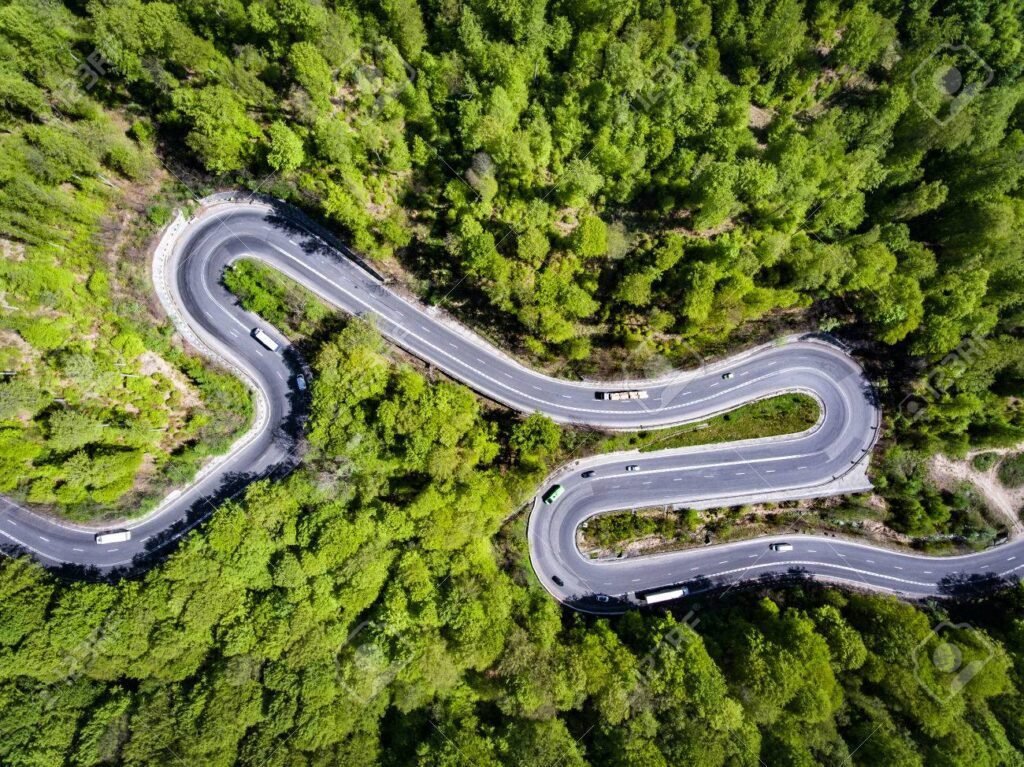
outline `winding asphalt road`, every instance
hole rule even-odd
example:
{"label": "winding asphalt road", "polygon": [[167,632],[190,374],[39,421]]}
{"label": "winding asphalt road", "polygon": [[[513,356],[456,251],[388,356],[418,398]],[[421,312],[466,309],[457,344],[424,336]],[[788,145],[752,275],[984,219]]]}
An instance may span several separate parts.
{"label": "winding asphalt road", "polygon": [[[258,317],[243,310],[220,282],[225,267],[239,258],[261,259],[341,310],[374,320],[383,336],[490,399],[522,412],[540,411],[559,422],[622,430],[695,422],[755,400],[794,390],[817,398],[823,415],[813,428],[792,436],[685,449],[600,456],[565,467],[541,490],[557,482],[566,490],[551,506],[536,501],[528,532],[532,564],[542,583],[556,598],[581,610],[619,612],[650,590],[681,584],[695,591],[763,577],[811,576],[916,596],[950,593],[973,581],[1012,576],[1024,563],[1024,543],[1012,543],[967,557],[930,559],[831,538],[791,535],[792,552],[770,552],[768,538],[619,561],[593,561],[582,556],[575,543],[578,527],[600,512],[653,505],[703,506],[812,497],[871,489],[865,471],[881,418],[870,385],[858,364],[838,347],[820,339],[791,337],[715,364],[645,382],[606,384],[557,380],[532,371],[436,311],[400,296],[340,243],[288,207],[270,202],[235,201],[223,195],[212,198],[177,234],[167,259],[158,263],[157,284],[168,286],[163,299],[190,339],[242,375],[255,391],[260,417],[254,430],[188,488],[173,493],[149,515],[123,525],[133,533],[130,542],[107,545],[94,543],[95,528],[70,525],[23,508],[0,496],[0,534],[13,548],[26,550],[48,565],[108,571],[140,567],[259,476],[290,471],[302,456],[301,424],[307,395],[295,383],[304,365],[282,336]],[[647,400],[596,400],[595,391],[647,389]],[[250,336],[260,326],[282,346],[273,353]]]}

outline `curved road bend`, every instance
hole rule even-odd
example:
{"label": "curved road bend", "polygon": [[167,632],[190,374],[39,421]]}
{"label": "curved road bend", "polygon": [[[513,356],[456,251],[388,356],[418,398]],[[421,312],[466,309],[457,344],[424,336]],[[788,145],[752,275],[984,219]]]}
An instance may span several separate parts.
{"label": "curved road bend", "polygon": [[[1004,571],[1002,559],[1016,548],[1009,545],[963,559],[925,559],[828,539],[796,538],[791,555],[768,554],[765,539],[611,563],[586,561],[575,548],[575,530],[587,517],[602,511],[665,503],[719,505],[759,498],[797,498],[869,489],[865,468],[880,418],[869,383],[857,363],[835,347],[817,340],[790,338],[710,366],[641,383],[607,385],[559,380],[536,373],[436,312],[393,293],[344,246],[321,239],[285,206],[227,201],[221,195],[180,232],[166,265],[171,300],[191,330],[218,356],[244,370],[267,399],[267,425],[198,482],[172,494],[152,513],[127,525],[133,532],[130,542],[102,546],[94,543],[95,529],[69,525],[26,510],[0,497],[0,535],[48,564],[109,570],[144,563],[139,559],[170,542],[207,516],[218,503],[261,475],[290,469],[298,460],[301,408],[295,379],[301,363],[282,336],[256,316],[244,311],[220,282],[224,268],[239,257],[258,258],[311,290],[336,308],[359,316],[373,316],[383,336],[487,397],[522,412],[541,411],[557,421],[614,429],[636,429],[696,421],[784,391],[803,391],[818,398],[824,416],[812,430],[788,437],[683,450],[604,456],[585,461],[595,477],[583,480],[578,466],[557,475],[567,492],[552,506],[538,503],[529,525],[531,558],[544,585],[558,598],[583,609],[618,610],[639,591],[684,582],[699,587],[794,570],[914,594],[942,590],[942,577]],[[646,400],[607,401],[594,399],[595,390],[645,387],[651,394]],[[278,353],[267,350],[249,335],[259,325],[282,345]],[[616,597],[610,602],[596,602],[598,592]],[[624,472],[626,463],[639,466],[636,472]]]}

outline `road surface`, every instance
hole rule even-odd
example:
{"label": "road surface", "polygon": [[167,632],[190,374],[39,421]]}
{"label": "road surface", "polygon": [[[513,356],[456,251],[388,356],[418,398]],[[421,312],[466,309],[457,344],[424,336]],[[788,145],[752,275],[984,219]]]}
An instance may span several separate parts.
{"label": "road surface", "polygon": [[[352,253],[286,206],[218,196],[176,232],[166,259],[158,261],[156,280],[162,298],[190,341],[240,374],[256,392],[259,416],[253,432],[190,486],[172,494],[150,514],[122,526],[131,530],[131,541],[107,545],[94,543],[95,529],[50,519],[0,497],[0,534],[11,547],[26,550],[48,565],[104,572],[142,567],[257,477],[289,471],[301,459],[301,422],[306,394],[295,385],[303,364],[279,332],[243,309],[220,282],[225,267],[239,258],[259,258],[345,312],[372,319],[388,339],[487,397],[521,412],[541,411],[558,422],[628,430],[699,421],[761,398],[797,390],[817,398],[823,415],[815,426],[799,435],[689,449],[602,456],[568,467],[552,479],[566,490],[551,506],[537,501],[529,526],[530,553],[538,578],[557,599],[583,610],[620,612],[648,590],[684,583],[694,590],[756,578],[800,574],[915,595],[949,592],[953,584],[1011,574],[1018,555],[1024,567],[1024,544],[1009,544],[966,558],[921,558],[830,538],[792,537],[793,552],[770,553],[765,539],[614,562],[590,562],[575,545],[576,528],[598,512],[651,505],[726,505],[764,499],[794,499],[870,489],[865,470],[881,419],[870,385],[858,364],[838,347],[816,338],[789,338],[721,362],[643,382],[603,384],[552,379],[529,369],[436,311],[396,294]],[[598,399],[595,392],[644,388],[648,398],[616,401]],[[282,346],[271,352],[250,335],[260,326]]]}

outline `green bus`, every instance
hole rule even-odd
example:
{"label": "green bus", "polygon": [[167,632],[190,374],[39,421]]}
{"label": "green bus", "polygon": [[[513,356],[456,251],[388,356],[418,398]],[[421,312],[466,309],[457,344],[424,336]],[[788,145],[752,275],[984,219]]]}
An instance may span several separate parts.
{"label": "green bus", "polygon": [[556,484],[547,490],[542,497],[543,502],[550,505],[562,495],[565,489],[560,485]]}

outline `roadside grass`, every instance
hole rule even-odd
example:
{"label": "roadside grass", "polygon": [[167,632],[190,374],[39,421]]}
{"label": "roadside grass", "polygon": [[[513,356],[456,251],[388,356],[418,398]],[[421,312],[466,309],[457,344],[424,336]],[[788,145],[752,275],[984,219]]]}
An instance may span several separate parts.
{"label": "roadside grass", "polygon": [[334,312],[331,308],[312,293],[275,270],[256,260],[242,259],[232,264],[224,273],[224,285],[237,296],[244,308],[257,314],[280,331],[286,333],[294,343],[305,343],[321,329]]}
{"label": "roadside grass", "polygon": [[1015,489],[1024,486],[1024,452],[1007,455],[1000,464],[998,470],[998,477],[1001,483],[1006,487]]}
{"label": "roadside grass", "polygon": [[777,436],[801,432],[813,426],[819,418],[820,410],[817,401],[808,395],[789,393],[748,404],[728,413],[697,423],[683,426],[633,432],[609,433],[581,430],[567,430],[564,442],[571,453],[580,456],[635,449],[644,452]]}
{"label": "roadside grass", "polygon": [[897,550],[912,550],[938,555],[980,550],[994,544],[1005,530],[988,522],[982,500],[967,483],[948,496],[955,506],[954,515],[960,518],[959,528],[973,532],[956,536],[944,535],[916,538],[898,535],[885,527],[887,511],[868,494],[700,510],[659,508],[612,512],[589,520],[581,530],[580,547],[583,554],[592,558],[615,558],[645,555],[738,541],[773,534],[810,534],[856,538]]}

